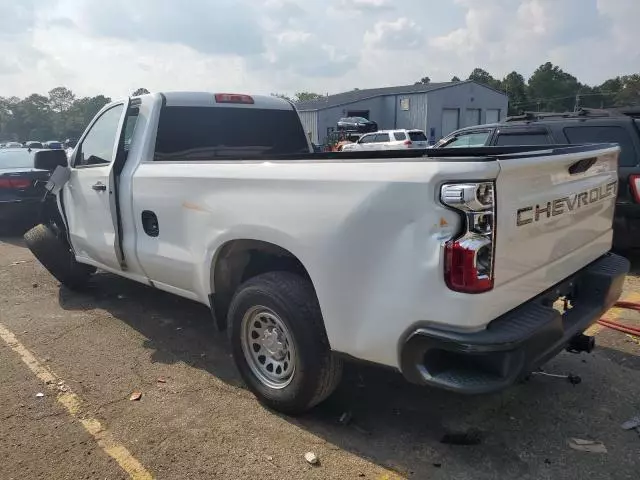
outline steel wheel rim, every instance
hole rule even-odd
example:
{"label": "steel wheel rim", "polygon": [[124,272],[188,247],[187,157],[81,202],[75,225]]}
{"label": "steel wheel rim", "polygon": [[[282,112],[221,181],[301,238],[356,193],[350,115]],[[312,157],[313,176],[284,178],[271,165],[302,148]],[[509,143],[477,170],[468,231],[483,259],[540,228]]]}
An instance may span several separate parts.
{"label": "steel wheel rim", "polygon": [[292,336],[286,325],[274,311],[264,306],[255,306],[248,310],[243,317],[241,328],[242,350],[248,365],[253,374],[267,387],[275,389],[282,389],[291,383],[295,372],[296,362],[295,347]]}

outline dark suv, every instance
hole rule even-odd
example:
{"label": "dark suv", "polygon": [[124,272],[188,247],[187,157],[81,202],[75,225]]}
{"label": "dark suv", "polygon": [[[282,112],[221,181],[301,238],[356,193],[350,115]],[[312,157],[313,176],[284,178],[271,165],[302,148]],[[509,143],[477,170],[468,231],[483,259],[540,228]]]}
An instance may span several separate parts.
{"label": "dark suv", "polygon": [[582,109],[576,112],[564,113],[530,113],[508,118],[503,122],[495,124],[479,125],[458,130],[439,141],[433,148],[559,144],[616,143],[622,148],[619,160],[619,187],[614,224],[614,249],[623,250],[640,247],[640,107],[610,110]]}
{"label": "dark suv", "polygon": [[337,123],[337,130],[342,131],[350,131],[360,133],[374,132],[378,130],[378,126],[376,122],[367,119],[362,117],[346,117],[340,119]]}

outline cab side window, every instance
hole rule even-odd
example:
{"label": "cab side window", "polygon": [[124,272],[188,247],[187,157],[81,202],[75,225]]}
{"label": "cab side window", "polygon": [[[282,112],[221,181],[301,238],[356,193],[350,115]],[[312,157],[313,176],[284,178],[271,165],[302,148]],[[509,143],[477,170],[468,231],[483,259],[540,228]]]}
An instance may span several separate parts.
{"label": "cab side window", "polygon": [[123,105],[117,105],[106,111],[97,119],[83,140],[78,150],[75,166],[109,165],[114,160],[114,149],[117,139],[118,128],[123,110]]}

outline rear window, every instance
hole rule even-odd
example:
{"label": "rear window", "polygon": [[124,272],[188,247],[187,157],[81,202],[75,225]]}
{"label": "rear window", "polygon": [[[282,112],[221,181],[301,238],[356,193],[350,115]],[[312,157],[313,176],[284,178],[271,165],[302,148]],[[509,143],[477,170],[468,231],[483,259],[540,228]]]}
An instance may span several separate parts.
{"label": "rear window", "polygon": [[204,160],[220,158],[241,158],[264,155],[281,155],[310,153],[307,139],[297,114],[294,110],[284,110],[232,107],[166,107],[161,110],[156,141],[155,160]]}
{"label": "rear window", "polygon": [[424,142],[428,141],[426,136],[423,132],[415,131],[413,132],[409,132],[409,137],[411,141],[420,142]]}
{"label": "rear window", "polygon": [[407,139],[406,134],[403,132],[394,132],[393,134],[396,141],[402,141]]}
{"label": "rear window", "polygon": [[0,169],[19,168],[32,168],[34,165],[34,160],[32,154],[28,149],[17,149],[15,150],[0,150]]}
{"label": "rear window", "polygon": [[550,144],[549,140],[546,134],[537,134],[523,133],[521,134],[499,134],[495,145],[500,146],[516,146],[523,145],[525,146]]}
{"label": "rear window", "polygon": [[574,127],[565,127],[564,132],[568,140],[572,144],[597,143],[619,143],[621,150],[619,161],[619,165],[624,166],[632,166],[637,165],[638,161],[632,139],[627,130],[618,126],[578,126]]}

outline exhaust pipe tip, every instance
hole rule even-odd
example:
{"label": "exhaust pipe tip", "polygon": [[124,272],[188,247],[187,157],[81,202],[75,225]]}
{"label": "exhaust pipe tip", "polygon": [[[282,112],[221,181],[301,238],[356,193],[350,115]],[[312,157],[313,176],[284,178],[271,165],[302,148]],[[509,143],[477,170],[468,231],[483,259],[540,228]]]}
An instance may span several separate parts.
{"label": "exhaust pipe tip", "polygon": [[571,353],[579,353],[583,352],[590,353],[595,349],[595,336],[588,336],[581,333],[572,337],[567,346],[566,350]]}

